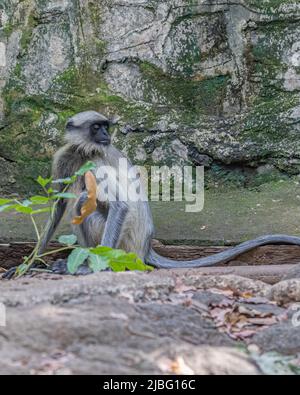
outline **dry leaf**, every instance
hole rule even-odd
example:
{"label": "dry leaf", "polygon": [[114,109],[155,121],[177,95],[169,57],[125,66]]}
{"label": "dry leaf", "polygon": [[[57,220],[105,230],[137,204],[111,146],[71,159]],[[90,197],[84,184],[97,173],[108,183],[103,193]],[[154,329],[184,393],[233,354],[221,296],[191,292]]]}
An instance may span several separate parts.
{"label": "dry leaf", "polygon": [[246,298],[241,297],[240,299],[239,297],[239,301],[243,303],[250,304],[260,304],[275,305],[276,307],[276,302],[273,302],[264,297],[258,297]]}
{"label": "dry leaf", "polygon": [[[252,336],[256,333],[285,319],[285,315],[281,313],[281,312],[276,305],[269,303],[260,304],[258,303],[265,300],[261,298],[255,298],[245,299],[245,293],[243,298],[231,299],[227,300],[233,304],[227,303],[226,299],[214,306],[214,308],[210,310],[210,315],[216,326],[221,332],[226,333],[232,338],[236,340],[241,340],[246,339]],[[242,299],[243,304],[239,304]],[[250,303],[251,299],[254,303]]]}
{"label": "dry leaf", "polygon": [[243,292],[245,293],[241,293],[239,296],[245,299],[249,299],[253,298],[253,292]]}
{"label": "dry leaf", "polygon": [[85,218],[86,218],[94,212],[96,211],[97,207],[97,184],[96,179],[92,172],[88,171],[85,175],[85,184],[87,189],[88,195],[88,197],[86,201],[83,205],[81,209],[81,215],[74,218],[71,224],[78,225],[82,224]]}
{"label": "dry leaf", "polygon": [[176,374],[179,375],[194,375],[195,373],[186,363],[183,358],[179,356],[179,357],[175,358],[177,359],[171,363],[171,367],[170,368],[171,372]]}
{"label": "dry leaf", "polygon": [[176,284],[174,290],[174,292],[179,293],[184,293],[192,291],[196,291],[198,289],[194,286],[190,286],[183,283],[181,279],[177,278],[176,279]]}
{"label": "dry leaf", "polygon": [[275,317],[262,318],[256,317],[258,318],[249,318],[248,321],[251,325],[252,324],[260,326],[270,326],[276,324],[278,321],[277,317],[273,316]]}
{"label": "dry leaf", "polygon": [[232,299],[224,298],[223,300],[217,303],[211,303],[212,308],[213,307],[217,307],[224,308],[233,306],[234,302],[234,300]]}
{"label": "dry leaf", "polygon": [[230,334],[231,337],[236,340],[241,340],[248,339],[248,338],[253,336],[258,332],[255,330],[244,330],[234,334]]}
{"label": "dry leaf", "polygon": [[215,288],[211,288],[210,287],[209,292],[217,294],[226,296],[227,297],[232,297],[234,296],[234,292],[230,289],[223,289]]}
{"label": "dry leaf", "polygon": [[249,318],[258,317],[264,318],[269,317],[274,315],[273,312],[262,312],[253,308],[252,308],[249,306],[248,308],[244,306],[238,306],[237,311],[241,314],[248,316]]}

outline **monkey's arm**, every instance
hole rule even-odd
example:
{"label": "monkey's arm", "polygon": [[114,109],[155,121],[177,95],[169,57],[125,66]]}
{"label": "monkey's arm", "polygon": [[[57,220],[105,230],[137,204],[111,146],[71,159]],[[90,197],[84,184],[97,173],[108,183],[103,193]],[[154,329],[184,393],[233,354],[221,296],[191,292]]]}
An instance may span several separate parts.
{"label": "monkey's arm", "polygon": [[44,232],[42,238],[41,244],[39,250],[39,255],[43,254],[46,249],[48,244],[50,241],[60,222],[65,212],[67,206],[67,202],[64,198],[58,202],[56,207],[52,215],[49,219]]}
{"label": "monkey's arm", "polygon": [[128,206],[125,202],[121,202],[117,201],[118,202],[111,202],[109,208],[108,215],[103,236],[101,244],[107,247],[116,248],[118,245],[118,243],[124,222],[126,218],[128,211]]}

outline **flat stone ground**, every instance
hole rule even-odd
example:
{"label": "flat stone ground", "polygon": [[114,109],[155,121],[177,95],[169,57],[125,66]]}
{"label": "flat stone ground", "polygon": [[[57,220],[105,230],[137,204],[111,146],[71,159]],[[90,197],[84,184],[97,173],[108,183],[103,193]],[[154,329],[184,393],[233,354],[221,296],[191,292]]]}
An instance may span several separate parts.
{"label": "flat stone ground", "polygon": [[159,374],[298,374],[300,370],[300,334],[294,302],[300,301],[300,279],[284,280],[275,286],[235,276],[203,276],[195,270],[176,271],[157,271],[150,273],[100,273],[86,277],[59,276],[40,274],[33,278],[25,278],[15,281],[0,281],[0,302],[4,303],[7,310],[6,327],[0,327],[0,374]]}
{"label": "flat stone ground", "polygon": [[[204,208],[202,212],[196,213],[186,213],[185,208],[185,203],[171,202],[151,202],[156,232],[155,237],[170,244],[220,245],[236,243],[261,235],[271,233],[283,233],[300,235],[300,191],[299,182],[295,180],[266,184],[255,189],[239,189],[206,191]],[[28,241],[34,239],[34,233],[30,220],[20,214],[0,213],[0,242],[13,241]],[[70,233],[69,225],[65,224],[57,233],[66,234]],[[40,216],[40,223],[44,222],[46,217]]]}
{"label": "flat stone ground", "polygon": [[[296,264],[293,272],[280,282],[272,286],[263,282],[236,276],[205,275],[198,270],[156,271],[149,273],[100,273],[85,277],[59,276],[42,274],[13,281],[0,280],[0,301],[6,308],[6,326],[1,326],[4,322],[0,304],[0,374],[155,374],[299,374],[300,370],[300,274],[300,268]],[[258,190],[207,192],[205,210],[198,214],[185,214],[183,205],[163,203],[153,204],[155,222],[157,226],[157,237],[165,241],[189,244],[226,244],[247,239],[263,233],[285,233],[300,234],[299,209],[300,193],[298,184],[293,182],[283,182],[262,187]],[[18,216],[1,215],[0,242],[29,240],[33,238],[29,224]],[[60,234],[69,231],[65,225]]]}

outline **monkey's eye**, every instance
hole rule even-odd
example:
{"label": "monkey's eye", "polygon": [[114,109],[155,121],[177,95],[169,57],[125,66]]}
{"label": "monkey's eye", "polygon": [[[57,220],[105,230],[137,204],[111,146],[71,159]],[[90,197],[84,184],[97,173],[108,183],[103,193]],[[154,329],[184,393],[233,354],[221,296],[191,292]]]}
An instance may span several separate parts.
{"label": "monkey's eye", "polygon": [[95,124],[94,126],[93,124],[93,129],[97,131],[99,130],[101,126],[99,124]]}

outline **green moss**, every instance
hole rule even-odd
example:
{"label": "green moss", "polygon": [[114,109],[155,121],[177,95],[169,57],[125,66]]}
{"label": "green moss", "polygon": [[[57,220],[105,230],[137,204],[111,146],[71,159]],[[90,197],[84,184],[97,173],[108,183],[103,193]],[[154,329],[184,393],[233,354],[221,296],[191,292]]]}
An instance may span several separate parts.
{"label": "green moss", "polygon": [[[266,168],[266,170],[260,173],[257,169],[246,164],[247,163],[236,165],[226,165],[215,162],[210,168],[205,170],[205,188],[208,190],[212,190],[216,189],[219,191],[240,188],[255,189],[264,185],[289,179],[287,174],[274,167]],[[261,162],[261,166],[265,163]]]}
{"label": "green moss", "polygon": [[[18,63],[2,94],[5,105],[5,116],[7,127],[1,130],[0,141],[1,150],[6,156],[15,162],[15,171],[14,176],[17,182],[17,191],[35,190],[34,180],[38,174],[47,175],[49,171],[51,158],[56,146],[60,145],[65,123],[68,118],[78,112],[86,110],[95,110],[110,115],[118,114],[131,123],[143,118],[154,121],[154,112],[141,106],[126,101],[121,97],[112,93],[103,78],[103,74],[93,72],[89,67],[71,67],[57,77],[53,82],[49,90],[41,95],[27,95],[22,77],[22,64]],[[46,127],[42,122],[48,114],[57,114],[57,122]],[[47,130],[54,127],[62,132],[60,136],[52,137],[52,132],[48,134]]]}
{"label": "green moss", "polygon": [[89,13],[91,22],[92,22],[93,28],[98,37],[100,36],[101,30],[101,22],[102,16],[101,9],[101,5],[96,2],[90,1],[88,4]]}
{"label": "green moss", "polygon": [[[293,45],[298,34],[298,25],[286,20],[284,21],[278,20],[271,23],[260,22],[255,33],[256,40],[254,45],[250,47],[247,56],[248,64],[252,65],[251,74],[260,78],[260,90],[256,96],[251,101],[251,109],[247,115],[245,121],[241,124],[240,141],[243,142],[253,143],[253,156],[258,146],[260,158],[264,157],[279,157],[280,153],[274,151],[274,147],[281,147],[284,141],[285,147],[291,146],[295,137],[294,129],[286,119],[286,114],[296,106],[299,105],[299,96],[297,92],[287,92],[283,86],[284,80],[282,77],[288,69],[288,64],[282,60],[283,48],[291,48]],[[262,3],[265,5],[275,5],[276,2],[270,1]]]}
{"label": "green moss", "polygon": [[[280,117],[270,113],[265,115],[261,113],[260,114],[258,110],[250,113],[247,117],[244,125],[243,126],[243,131],[240,137],[240,142],[251,142],[256,146],[252,148],[255,150],[260,146],[259,155],[260,157],[264,157],[263,155],[264,149],[266,155],[270,155],[270,147],[279,143],[287,136],[288,128],[285,124],[284,120],[280,121]],[[266,107],[264,106],[262,110],[264,111]]]}
{"label": "green moss", "polygon": [[258,8],[263,10],[266,11],[274,13],[278,12],[278,8],[284,5],[297,4],[299,3],[299,0],[264,0],[266,1],[258,0],[246,0],[245,2],[247,6]]}
{"label": "green moss", "polygon": [[103,79],[102,73],[96,73],[89,69],[83,67],[81,68],[71,67],[63,73],[58,76],[53,82],[48,94],[51,97],[56,96],[57,103],[62,106],[69,108],[69,110],[74,112],[83,111],[87,109],[94,109],[106,113],[110,113],[116,109],[125,105],[125,101],[120,97],[111,93]]}
{"label": "green moss", "polygon": [[148,63],[142,62],[140,66],[145,82],[144,91],[145,89],[145,100],[151,102],[153,96],[158,96],[161,102],[159,104],[176,109],[181,112],[189,118],[191,115],[197,117],[202,114],[214,114],[222,112],[223,102],[230,76],[220,76],[204,80],[197,80],[174,76],[165,73],[160,69]]}
{"label": "green moss", "polygon": [[22,36],[20,41],[20,45],[24,53],[27,49],[31,41],[34,29],[34,28],[38,26],[38,22],[36,16],[34,12],[33,12],[31,13],[30,13],[25,27],[23,31],[22,32]]}
{"label": "green moss", "polygon": [[171,36],[175,46],[176,46],[176,58],[172,57],[167,60],[168,65],[169,69],[173,70],[174,74],[184,75],[188,77],[193,75],[195,70],[194,71],[195,65],[199,64],[202,59],[202,53],[201,49],[199,45],[199,39],[196,34],[191,33],[186,36],[178,36],[181,38],[176,38],[177,32],[177,26],[184,24],[184,26],[179,27],[183,30],[189,29],[191,23],[193,18],[185,16],[181,18],[180,17],[176,20],[172,27],[172,31]]}
{"label": "green moss", "polygon": [[17,63],[16,67],[15,68],[15,74],[17,78],[21,78],[22,70],[20,63]]}
{"label": "green moss", "polygon": [[[173,23],[169,35],[169,39],[172,43],[171,51],[166,60],[169,69],[175,75],[191,78],[196,74],[202,61],[213,59],[224,52],[228,46],[228,40],[226,26],[224,18],[221,13],[216,13],[212,15],[211,13],[201,13],[201,15],[195,13],[195,7],[198,2],[190,1],[185,3],[183,15],[177,17]],[[203,30],[210,34],[207,29],[211,29],[214,33],[208,46],[201,45],[202,39],[199,33]],[[209,28],[206,21],[209,21]]]}
{"label": "green moss", "polygon": [[276,182],[274,183],[284,180],[288,180],[288,175],[279,171],[279,170],[276,169],[273,171],[265,174],[257,175],[253,178],[248,181],[247,186],[251,188],[254,188],[259,187],[262,185],[273,183]]}
{"label": "green moss", "polygon": [[298,35],[298,24],[291,23],[287,20],[283,21],[279,20],[271,23],[260,22],[256,33],[257,39],[254,45],[249,48],[248,57],[248,64],[252,66],[251,72],[255,75],[261,77],[263,89],[261,90],[261,94],[265,96],[270,94],[271,90],[268,88],[270,87],[282,90],[283,81],[280,77],[287,71],[288,67],[287,63],[283,61],[282,57],[283,55],[282,51],[283,47],[291,49]]}
{"label": "green moss", "polygon": [[4,32],[5,37],[9,38],[13,32],[14,30],[14,25],[9,23],[7,23],[3,29],[3,34]]}

